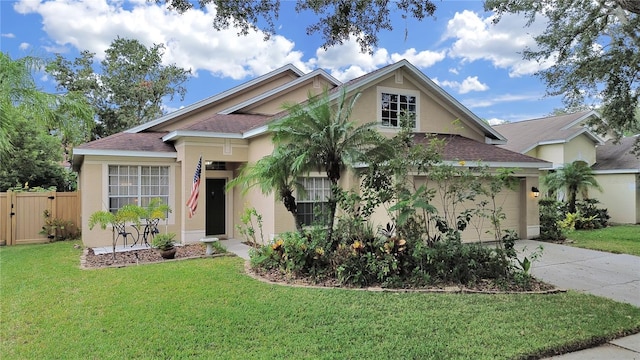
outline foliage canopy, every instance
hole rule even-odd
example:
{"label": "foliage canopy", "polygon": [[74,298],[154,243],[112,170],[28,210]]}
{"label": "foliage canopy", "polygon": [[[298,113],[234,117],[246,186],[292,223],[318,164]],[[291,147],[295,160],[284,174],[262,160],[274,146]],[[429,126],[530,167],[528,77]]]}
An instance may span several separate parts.
{"label": "foliage canopy", "polygon": [[[25,57],[13,60],[7,53],[0,52],[0,158],[4,158],[13,150],[21,151],[15,146],[18,139],[18,132],[27,130],[18,128],[28,123],[30,127],[37,127],[43,131],[38,131],[38,136],[53,136],[57,138],[59,149],[53,152],[60,154],[62,150],[87,140],[93,126],[93,121],[91,109],[82,96],[73,91],[63,95],[47,93],[38,88],[31,73],[45,65],[45,61],[35,57]],[[23,138],[21,142],[29,141]],[[47,142],[43,139],[40,143]]]}
{"label": "foliage canopy", "polygon": [[[320,33],[324,39],[323,48],[327,48],[344,42],[352,37],[356,39],[362,50],[371,52],[378,44],[378,33],[383,30],[391,31],[393,27],[390,20],[390,12],[399,12],[403,18],[411,17],[420,20],[433,15],[437,6],[430,0],[408,0],[386,1],[354,0],[325,0],[321,1],[313,0],[297,0],[295,9],[298,13],[310,11],[318,17],[318,21],[306,27],[306,31],[308,35]],[[216,30],[226,29],[232,26],[238,29],[240,35],[246,35],[251,30],[263,30],[267,39],[276,33],[275,21],[279,18],[280,0],[239,0],[235,1],[221,0],[199,0],[200,8],[213,3],[216,8],[213,26]],[[186,0],[156,0],[157,3],[166,3],[168,7],[182,13],[194,7],[192,1]],[[258,25],[261,21],[265,25]]]}
{"label": "foliage canopy", "polygon": [[47,71],[56,79],[59,89],[83,94],[92,106],[96,115],[97,124],[93,137],[98,138],[110,135],[144,123],[163,115],[162,100],[165,96],[171,99],[178,94],[182,100],[187,91],[183,85],[191,71],[180,68],[173,64],[166,66],[162,64],[164,44],[155,44],[148,48],[136,40],[117,37],[106,51],[106,58],[100,63],[101,67],[100,75],[93,70],[95,53],[84,50],[79,57],[72,61],[65,59],[61,54],[57,54],[55,60],[47,66]]}
{"label": "foliage canopy", "polygon": [[[576,107],[588,98],[594,98],[601,102],[600,110],[604,121],[591,124],[600,133],[612,132],[619,138],[626,133],[640,130],[639,119],[636,115],[640,93],[640,2],[633,0],[544,0],[540,1],[520,0],[486,0],[484,9],[496,11],[497,15],[494,22],[500,21],[501,16],[507,13],[523,13],[528,20],[527,26],[531,25],[539,15],[547,19],[547,29],[535,38],[538,47],[524,49],[523,58],[527,60],[545,61],[549,59],[554,61],[554,65],[537,73],[547,84],[548,95],[562,95],[567,107]],[[640,151],[640,143],[636,143],[636,151]]]}

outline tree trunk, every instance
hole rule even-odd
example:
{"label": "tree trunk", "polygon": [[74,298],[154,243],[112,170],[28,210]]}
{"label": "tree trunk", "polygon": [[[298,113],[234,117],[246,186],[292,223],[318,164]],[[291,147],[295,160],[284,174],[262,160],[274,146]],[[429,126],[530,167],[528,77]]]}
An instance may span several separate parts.
{"label": "tree trunk", "polygon": [[569,212],[572,213],[576,213],[576,202],[577,192],[577,188],[571,187],[570,186],[568,190],[569,192]]}
{"label": "tree trunk", "polygon": [[297,207],[296,200],[291,191],[287,189],[287,190],[281,193],[282,200],[285,207],[292,215],[294,219],[295,225],[298,232],[302,232],[303,228],[301,223],[297,216]]}

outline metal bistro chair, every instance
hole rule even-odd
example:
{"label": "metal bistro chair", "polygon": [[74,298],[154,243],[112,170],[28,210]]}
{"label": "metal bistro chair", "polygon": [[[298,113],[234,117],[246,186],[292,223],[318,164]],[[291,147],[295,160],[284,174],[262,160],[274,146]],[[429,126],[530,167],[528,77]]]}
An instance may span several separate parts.
{"label": "metal bistro chair", "polygon": [[142,229],[142,234],[140,230],[137,225],[133,225],[134,229],[137,231],[138,235],[135,239],[134,243],[130,246],[135,246],[140,240],[140,235],[142,235],[142,241],[141,245],[143,244],[149,247],[151,246],[149,242],[155,235],[159,233],[158,225],[160,220],[158,217],[153,219],[146,219]]}
{"label": "metal bistro chair", "polygon": [[127,236],[128,238],[129,234],[134,241],[134,245],[138,238],[134,237],[133,233],[127,231],[126,228],[126,223],[124,222],[116,222],[113,224],[116,234],[117,232],[117,235],[114,242],[114,246],[117,242],[118,238],[122,236],[124,242],[124,246],[127,246]]}
{"label": "metal bistro chair", "polygon": [[159,218],[154,218],[152,219],[145,219],[145,226],[143,232],[143,238],[144,242],[148,247],[149,245],[149,240],[153,239],[155,235],[159,233],[158,225],[160,220]]}

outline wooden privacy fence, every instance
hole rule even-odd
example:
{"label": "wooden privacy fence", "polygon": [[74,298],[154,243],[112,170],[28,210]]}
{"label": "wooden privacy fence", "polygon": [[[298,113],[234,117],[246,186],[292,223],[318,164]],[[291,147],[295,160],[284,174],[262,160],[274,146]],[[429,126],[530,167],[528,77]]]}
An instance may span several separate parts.
{"label": "wooden privacy fence", "polygon": [[74,226],[78,227],[80,223],[80,199],[79,192],[8,192],[0,194],[0,242],[5,241],[7,245],[11,245],[50,242],[50,237],[45,234],[41,234],[45,221],[45,211],[49,213],[49,220],[64,220],[72,222]]}

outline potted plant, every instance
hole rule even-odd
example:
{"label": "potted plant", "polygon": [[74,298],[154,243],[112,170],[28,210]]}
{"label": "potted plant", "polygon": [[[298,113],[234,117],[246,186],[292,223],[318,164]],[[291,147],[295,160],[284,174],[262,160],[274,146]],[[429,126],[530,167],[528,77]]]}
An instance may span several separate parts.
{"label": "potted plant", "polygon": [[152,241],[152,246],[158,250],[161,256],[165,259],[173,259],[177,250],[174,245],[174,239],[176,235],[175,233],[163,233],[155,236]]}

